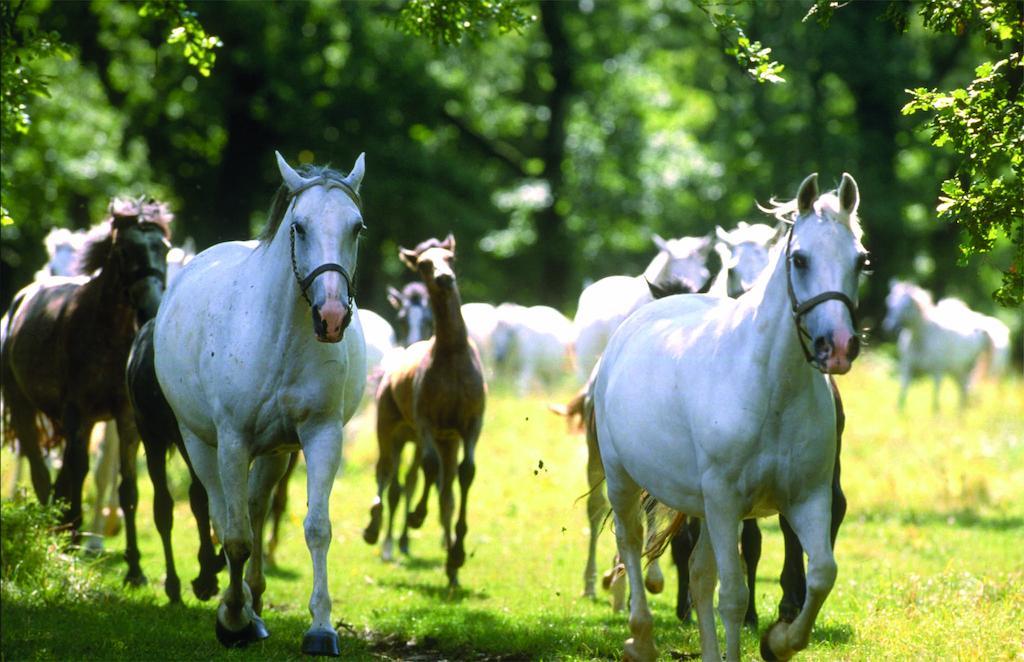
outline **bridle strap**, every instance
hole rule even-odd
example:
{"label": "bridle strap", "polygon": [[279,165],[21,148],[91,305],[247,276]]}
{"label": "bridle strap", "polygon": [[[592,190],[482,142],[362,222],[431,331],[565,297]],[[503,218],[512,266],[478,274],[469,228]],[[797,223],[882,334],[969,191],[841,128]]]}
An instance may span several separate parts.
{"label": "bridle strap", "polygon": [[806,300],[802,303],[798,302],[792,283],[791,268],[791,243],[795,220],[788,231],[785,258],[787,289],[791,307],[791,311],[797,333],[799,344],[807,362],[821,370],[820,363],[808,348],[805,341],[812,341],[811,335],[801,324],[802,317],[816,306],[828,300],[838,300],[845,305],[851,317],[851,322],[856,330],[857,324],[857,313],[856,306],[849,296],[839,291],[825,291]]}

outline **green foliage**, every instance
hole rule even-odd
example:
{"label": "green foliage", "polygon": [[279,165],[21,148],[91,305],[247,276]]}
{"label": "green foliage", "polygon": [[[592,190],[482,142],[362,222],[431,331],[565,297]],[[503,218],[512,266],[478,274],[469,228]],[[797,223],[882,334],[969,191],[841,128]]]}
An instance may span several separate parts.
{"label": "green foliage", "polygon": [[940,216],[961,226],[966,232],[961,246],[965,256],[990,251],[998,235],[1009,237],[1015,247],[1010,264],[1004,267],[1002,286],[992,294],[1001,305],[1016,306],[1024,303],[1024,99],[1021,95],[1024,72],[1021,45],[1024,40],[1021,3],[978,0],[971,2],[934,2],[923,5],[919,11],[926,26],[937,31],[961,34],[972,25],[980,25],[988,42],[1009,48],[1010,52],[1000,60],[984,62],[975,69],[975,79],[965,87],[944,91],[922,88],[909,90],[912,100],[902,109],[905,114],[920,112],[932,113],[928,123],[935,146],[949,145],[959,157],[954,175],[943,182],[937,211]]}
{"label": "green foliage", "polygon": [[32,123],[29,106],[32,97],[49,97],[48,79],[36,70],[36,64],[39,60],[52,56],[70,57],[57,32],[28,28],[19,25],[18,19],[24,5],[23,1],[18,3],[10,2],[0,2],[0,66],[2,86],[2,116],[0,122],[2,129],[0,136],[5,144],[17,134],[26,134]]}
{"label": "green foliage", "polygon": [[493,28],[500,34],[512,32],[521,33],[538,17],[523,11],[524,3],[520,0],[410,0],[403,5],[396,21],[397,26],[405,33],[426,38],[436,45],[454,46],[458,44],[466,37],[479,43]]}
{"label": "green foliage", "polygon": [[216,60],[216,49],[224,45],[218,36],[207,33],[194,12],[189,9],[187,3],[182,0],[146,0],[139,9],[138,14],[143,17],[151,17],[155,20],[169,22],[172,28],[167,38],[167,44],[181,44],[183,57],[205,77],[209,77]]}
{"label": "green foliage", "polygon": [[781,83],[786,81],[780,76],[786,66],[771,58],[772,49],[762,45],[760,41],[752,40],[748,37],[736,15],[729,8],[724,8],[714,0],[698,0],[696,4],[708,17],[721,37],[728,45],[724,51],[733,57],[749,76],[759,83]]}
{"label": "green foliage", "polygon": [[41,505],[33,499],[21,495],[14,498],[0,500],[0,593],[3,601],[15,600],[24,604],[56,603],[95,599],[100,589],[94,571],[68,550],[71,536],[57,528],[60,517],[60,508],[52,505]]}

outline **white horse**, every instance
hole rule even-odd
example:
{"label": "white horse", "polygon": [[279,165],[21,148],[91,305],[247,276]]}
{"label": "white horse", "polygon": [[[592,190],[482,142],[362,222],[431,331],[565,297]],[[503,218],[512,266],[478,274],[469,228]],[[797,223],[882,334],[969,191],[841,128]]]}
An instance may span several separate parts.
{"label": "white horse", "polygon": [[474,342],[478,349],[487,381],[490,382],[493,376],[495,365],[494,337],[499,321],[498,309],[493,304],[478,302],[462,304],[461,311],[468,335]]}
{"label": "white horse", "polygon": [[372,377],[378,370],[385,356],[398,346],[396,334],[390,323],[380,315],[367,309],[357,309],[366,344],[366,365],[368,378]]}
{"label": "white horse", "polygon": [[215,245],[192,259],[164,297],[155,326],[156,376],[173,410],[194,468],[209,493],[212,519],[227,556],[230,582],[222,595],[216,618],[217,637],[226,646],[242,646],[269,636],[260,616],[265,585],[261,539],[270,493],[286,468],[289,452],[301,449],[306,459],[308,512],[303,526],[311,556],[314,582],[309,607],[313,621],[301,644],[304,654],[339,655],[339,641],[332,622],[326,563],[331,537],[329,499],[341,458],[344,422],[353,415],[363,394],[366,375],[364,338],[354,306],[353,278],[359,233],[364,228],[358,191],[365,170],[362,154],[347,177],[326,168],[307,167],[296,173],[278,153],[277,162],[284,183],[275,196],[268,224],[255,250],[238,241]]}
{"label": "white horse", "polygon": [[985,332],[990,339],[992,354],[990,362],[985,373],[995,377],[1003,376],[1009,368],[1010,356],[1010,328],[998,318],[985,315],[971,309],[961,300],[951,297],[942,299],[936,303],[936,307],[947,312],[950,316],[959,317]]}
{"label": "white horse", "polygon": [[768,263],[769,249],[778,237],[778,229],[766,224],[749,224],[741,221],[735,229],[728,231],[716,225],[716,239],[714,250],[719,256],[722,264],[721,269],[710,285],[708,293],[722,296],[737,297],[749,290]]}
{"label": "white horse", "polygon": [[700,291],[710,276],[706,261],[713,244],[709,237],[688,237],[666,240],[655,234],[652,239],[660,251],[641,275],[635,277],[623,276],[611,276],[603,278],[585,288],[580,296],[573,323],[575,328],[575,352],[579,384],[585,384],[612,334],[626,317],[641,306],[654,300],[650,290],[650,284],[663,288],[682,288],[694,292]]}
{"label": "white horse", "polygon": [[965,408],[973,372],[982,359],[991,357],[993,345],[992,339],[984,329],[979,327],[974,313],[960,302],[935,305],[929,292],[909,282],[892,281],[886,301],[887,312],[883,322],[883,330],[889,333],[899,330],[897,345],[899,359],[900,385],[898,407],[901,411],[905,404],[907,391],[912,378],[919,375],[930,375],[934,381],[933,398],[933,410],[939,410],[939,395],[942,377],[948,374],[956,381],[960,394],[960,406]]}
{"label": "white horse", "polygon": [[[726,635],[726,660],[740,660],[740,630],[748,597],[737,546],[740,520],[781,513],[789,520],[808,554],[807,597],[793,623],[777,622],[763,635],[762,650],[767,659],[786,659],[808,644],[811,627],[838,573],[830,541],[832,483],[836,449],[835,408],[826,373],[847,373],[859,350],[854,318],[859,273],[866,260],[856,214],[859,196],[855,180],[845,173],[837,193],[818,196],[816,174],[804,179],[795,202],[777,207],[796,211],[789,237],[772,250],[769,266],[748,293],[736,299],[697,295],[667,297],[642,308],[619,327],[602,357],[590,393],[594,412],[588,427],[597,435],[615,520],[617,543],[631,587],[642,586],[642,492],[677,512],[701,518],[701,533],[690,563],[691,588],[698,614],[703,660],[721,660],[712,605],[717,568],[721,581],[719,608]],[[630,638],[625,645],[626,658],[647,660],[655,658],[652,617],[644,590],[632,590],[630,598]]]}
{"label": "white horse", "polygon": [[546,306],[536,306],[526,307],[511,303],[503,303],[497,307],[497,322],[491,338],[495,360],[504,370],[513,375],[519,393],[524,394],[536,387],[549,388],[570,368],[574,328],[572,322],[556,309]]}

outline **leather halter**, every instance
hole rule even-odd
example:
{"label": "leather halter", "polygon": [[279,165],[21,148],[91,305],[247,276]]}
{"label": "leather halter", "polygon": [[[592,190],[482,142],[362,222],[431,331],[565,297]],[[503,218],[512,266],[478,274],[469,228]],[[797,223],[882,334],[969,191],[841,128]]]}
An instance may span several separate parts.
{"label": "leather halter", "polygon": [[798,302],[792,283],[791,272],[791,243],[793,232],[796,222],[794,221],[787,234],[787,240],[784,260],[785,258],[786,275],[788,296],[791,304],[791,311],[796,329],[799,343],[802,351],[807,361],[820,371],[824,371],[820,361],[815,357],[807,347],[805,340],[812,341],[810,333],[801,325],[801,318],[816,306],[828,300],[837,300],[843,303],[849,311],[854,328],[857,328],[857,316],[856,305],[845,293],[837,291],[825,291],[808,299],[801,303]]}
{"label": "leather halter", "polygon": [[[348,294],[348,301],[346,307],[346,316],[341,329],[342,334],[351,322],[353,311],[355,295],[355,289],[353,277],[343,266],[337,263],[324,263],[313,269],[305,278],[301,277],[297,266],[295,254],[295,224],[289,226],[290,248],[290,254],[293,272],[302,296],[312,309],[313,305],[307,293],[308,289],[318,276],[329,271],[334,271],[340,274],[345,281]],[[301,186],[289,192],[289,199],[293,202],[303,191],[318,185],[324,186],[326,189],[337,188],[343,191],[355,204],[358,210],[362,212],[361,198],[356,190],[344,182],[333,178],[319,177],[305,181]]]}

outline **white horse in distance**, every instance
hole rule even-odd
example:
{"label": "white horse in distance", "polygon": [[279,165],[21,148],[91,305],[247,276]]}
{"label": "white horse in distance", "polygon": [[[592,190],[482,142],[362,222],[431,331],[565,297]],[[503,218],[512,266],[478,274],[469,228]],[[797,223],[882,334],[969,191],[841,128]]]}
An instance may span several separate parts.
{"label": "white horse in distance", "polygon": [[511,303],[503,303],[496,308],[497,321],[490,341],[495,360],[500,370],[512,376],[520,395],[535,389],[547,389],[555,385],[571,368],[571,359],[575,330],[572,322],[556,309],[541,305],[527,307]]}

